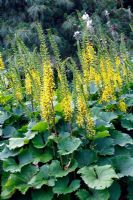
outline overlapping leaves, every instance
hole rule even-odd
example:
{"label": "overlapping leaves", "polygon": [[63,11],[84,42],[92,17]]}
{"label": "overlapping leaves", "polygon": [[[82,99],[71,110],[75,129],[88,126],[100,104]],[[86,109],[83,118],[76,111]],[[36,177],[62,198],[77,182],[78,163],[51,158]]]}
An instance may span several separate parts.
{"label": "overlapping leaves", "polygon": [[[97,132],[94,138],[90,140],[83,137],[82,130],[74,131],[74,135],[64,131],[64,125],[59,135],[58,135],[49,132],[47,124],[43,122],[31,122],[22,126],[18,130],[15,126],[12,118],[10,124],[10,115],[2,113],[2,134],[5,140],[1,142],[0,149],[0,160],[2,160],[2,168],[3,172],[2,179],[2,188],[1,199],[9,199],[17,190],[26,195],[28,191],[31,191],[31,196],[32,200],[55,199],[60,199],[71,198],[71,195],[76,196],[81,200],[89,199],[92,200],[109,200],[107,199],[118,200],[121,194],[121,190],[117,180],[121,183],[121,178],[128,179],[128,195],[129,199],[132,199],[132,193],[131,189],[133,173],[133,160],[132,156],[133,140],[130,134],[128,134],[132,129],[132,114],[123,115],[121,119],[121,125],[125,128],[119,131],[114,128],[113,123],[119,117],[116,113],[110,112],[103,112],[100,107],[99,113],[94,109],[93,109],[96,122]],[[126,119],[130,124],[130,126],[124,125],[122,120]]]}

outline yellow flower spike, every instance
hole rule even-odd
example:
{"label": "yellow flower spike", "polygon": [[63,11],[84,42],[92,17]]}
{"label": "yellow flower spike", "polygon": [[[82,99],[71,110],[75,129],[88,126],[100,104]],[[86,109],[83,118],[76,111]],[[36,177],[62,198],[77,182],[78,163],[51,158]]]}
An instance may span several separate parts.
{"label": "yellow flower spike", "polygon": [[18,84],[15,89],[15,95],[17,100],[20,101],[23,99],[21,88],[22,87]]}
{"label": "yellow flower spike", "polygon": [[96,57],[94,49],[92,45],[93,44],[88,43],[87,45],[86,43],[86,48],[82,50],[82,58],[83,60],[82,67],[84,78],[85,85],[86,84],[88,84],[90,80],[90,74],[91,76],[90,70],[90,66],[95,63],[94,62],[96,59]]}
{"label": "yellow flower spike", "polygon": [[11,88],[12,88],[14,92],[15,98],[19,101],[21,101],[23,98],[22,90],[22,86],[20,80],[20,79],[17,74],[15,70],[13,72],[12,70],[9,76],[10,82],[9,81],[10,87]]}
{"label": "yellow flower spike", "polygon": [[86,116],[87,120],[87,131],[88,131],[90,136],[94,136],[96,132],[94,128],[95,126],[94,121],[90,114],[88,114],[87,118]]}
{"label": "yellow flower spike", "polygon": [[31,75],[35,85],[38,87],[42,86],[41,85],[41,81],[40,74],[34,69],[31,70]]}
{"label": "yellow flower spike", "polygon": [[83,126],[85,117],[87,112],[86,104],[84,99],[82,95],[80,93],[77,98],[77,106],[76,104],[77,108],[77,120],[76,120],[78,125],[81,126]]}
{"label": "yellow flower spike", "polygon": [[53,114],[53,103],[54,91],[55,83],[54,85],[54,80],[53,71],[50,63],[47,63],[47,66],[45,63],[44,66],[43,83],[40,95],[40,106],[42,118],[47,121],[48,121],[49,125],[52,121],[50,120],[52,120]]}
{"label": "yellow flower spike", "polygon": [[32,82],[29,74],[26,74],[25,80],[25,84],[26,92],[29,96],[30,95],[32,94]]}
{"label": "yellow flower spike", "polygon": [[90,69],[90,76],[89,77],[90,81],[93,81],[98,87],[101,82],[101,78],[99,73],[97,72],[96,72],[95,68],[91,66]]}
{"label": "yellow flower spike", "polygon": [[120,72],[120,66],[118,67],[119,63],[120,65],[120,60],[118,60],[118,58],[114,61],[117,63],[117,67],[114,67],[114,63],[110,61],[112,60],[107,56],[105,61],[104,62],[102,57],[100,61],[101,76],[103,80],[102,83],[102,90],[101,101],[108,102],[112,100],[116,100],[116,96],[115,95],[116,91],[118,92],[122,87],[123,84]]}
{"label": "yellow flower spike", "polygon": [[94,62],[95,58],[95,52],[92,44],[90,43],[89,42],[86,46],[85,53],[86,51],[86,59],[88,62],[88,63],[92,64]]}
{"label": "yellow flower spike", "polygon": [[123,101],[125,100],[120,100],[118,104],[118,109],[119,107],[120,111],[125,112],[127,111],[127,106],[125,102]]}
{"label": "yellow flower spike", "polygon": [[72,117],[73,108],[72,107],[72,98],[70,94],[67,94],[63,99],[61,103],[62,103],[62,106],[63,108],[65,121],[70,121]]}
{"label": "yellow flower spike", "polygon": [[58,74],[59,84],[60,82],[59,86],[61,98],[61,104],[63,109],[64,115],[65,122],[66,121],[70,121],[72,117],[73,111],[72,101],[72,97],[68,84],[67,78],[65,73],[65,69],[63,68],[58,68]]}
{"label": "yellow flower spike", "polygon": [[105,65],[103,56],[101,59],[100,57],[100,67],[101,77],[103,85],[106,85],[107,83],[107,77]]}
{"label": "yellow flower spike", "polygon": [[0,71],[4,70],[5,66],[4,68],[4,64],[1,53],[0,55]]}

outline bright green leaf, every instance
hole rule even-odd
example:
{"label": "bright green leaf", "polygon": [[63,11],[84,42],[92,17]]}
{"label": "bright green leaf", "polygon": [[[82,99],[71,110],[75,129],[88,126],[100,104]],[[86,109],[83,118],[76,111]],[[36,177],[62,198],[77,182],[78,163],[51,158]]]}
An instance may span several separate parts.
{"label": "bright green leaf", "polygon": [[39,122],[33,126],[31,130],[34,131],[44,132],[45,131],[48,129],[48,126],[46,122],[41,121]]}
{"label": "bright green leaf", "polygon": [[93,137],[94,139],[103,138],[110,136],[109,131],[107,130],[101,132],[97,132],[95,136]]}

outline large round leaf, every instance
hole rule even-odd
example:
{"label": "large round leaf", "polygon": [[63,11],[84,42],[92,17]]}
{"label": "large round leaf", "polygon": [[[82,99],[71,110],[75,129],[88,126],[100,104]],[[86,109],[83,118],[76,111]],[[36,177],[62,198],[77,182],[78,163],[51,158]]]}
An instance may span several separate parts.
{"label": "large round leaf", "polygon": [[97,156],[96,152],[93,152],[95,151],[85,149],[85,150],[78,151],[76,155],[76,159],[78,163],[79,168],[89,165],[93,163],[97,160]]}
{"label": "large round leaf", "polygon": [[115,150],[114,147],[114,140],[110,138],[100,138],[95,141],[96,149],[100,155],[113,155]]}
{"label": "large round leaf", "polygon": [[81,140],[79,138],[71,137],[66,137],[68,138],[64,138],[60,140],[58,144],[58,147],[59,151],[58,149],[59,154],[64,155],[70,154],[74,152],[76,150],[77,150],[81,143]]}
{"label": "large round leaf", "polygon": [[99,112],[96,116],[96,126],[101,126],[110,127],[111,125],[112,120],[116,119],[118,116],[113,112]]}
{"label": "large round leaf", "polygon": [[18,154],[20,153],[18,152],[22,151],[20,149],[12,150],[11,150],[6,147],[0,152],[0,160],[6,160],[7,158],[16,156]]}
{"label": "large round leaf", "polygon": [[124,115],[124,116],[121,121],[121,124],[123,128],[125,128],[130,131],[131,130],[133,130],[133,114],[129,113],[131,114],[128,114]]}
{"label": "large round leaf", "polygon": [[20,166],[16,163],[15,159],[11,158],[6,159],[8,160],[3,161],[3,167],[4,171],[13,173],[18,172],[22,171],[21,170],[21,166]]}
{"label": "large round leaf", "polygon": [[9,142],[8,148],[11,150],[21,147],[28,143],[30,141],[26,138],[11,138],[10,137]]}
{"label": "large round leaf", "polygon": [[119,155],[121,156],[117,156],[112,159],[114,166],[116,169],[117,171],[118,169],[119,175],[118,173],[119,177],[129,176],[132,176],[133,178],[133,158],[127,155],[128,156],[124,155]]}
{"label": "large round leaf", "polygon": [[127,144],[133,144],[133,139],[127,134],[123,133],[119,131],[113,131],[112,130],[111,135],[114,140],[114,143],[115,145],[124,146]]}
{"label": "large round leaf", "polygon": [[69,173],[73,171],[77,168],[78,165],[76,161],[74,160],[71,161],[70,166],[66,169],[64,170],[61,166],[59,161],[57,160],[53,160],[50,166],[49,167],[49,175],[58,178],[56,177],[61,177],[65,176]]}
{"label": "large round leaf", "polygon": [[38,169],[38,168],[32,165],[28,165],[24,167],[23,167],[21,171],[22,172],[18,172],[14,174],[10,174],[8,178],[3,182],[2,187],[2,191],[1,195],[2,199],[7,199],[7,197],[11,197],[12,195],[15,191],[17,189],[23,194],[25,194],[30,187],[30,185],[28,185],[29,179],[30,181],[32,177],[37,173]]}
{"label": "large round leaf", "polygon": [[68,177],[64,177],[62,178],[61,178],[56,182],[54,187],[53,188],[53,192],[59,194],[66,194],[71,193],[78,189],[80,186],[80,181],[75,179],[75,180],[72,181],[70,185],[69,183],[69,179]]}
{"label": "large round leaf", "polygon": [[113,168],[112,169],[111,165],[100,166],[94,165],[96,166],[88,167],[84,167],[79,170],[78,173],[82,175],[81,176],[84,181],[88,186],[89,187],[91,188],[100,190],[110,187],[113,182],[113,178],[118,178],[118,177],[115,172]]}
{"label": "large round leaf", "polygon": [[49,168],[48,165],[42,165],[44,166],[40,167],[40,169],[38,173],[34,175],[30,181],[29,180],[28,185],[31,185],[29,186],[33,187],[37,189],[39,189],[44,185],[48,185],[48,178],[49,180],[48,172]]}

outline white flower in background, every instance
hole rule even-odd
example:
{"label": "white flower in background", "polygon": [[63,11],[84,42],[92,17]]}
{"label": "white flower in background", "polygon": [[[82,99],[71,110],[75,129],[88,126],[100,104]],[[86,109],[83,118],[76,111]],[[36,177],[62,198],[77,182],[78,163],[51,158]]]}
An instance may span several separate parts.
{"label": "white flower in background", "polygon": [[93,27],[92,20],[89,15],[85,12],[85,13],[82,17],[82,19],[86,22],[86,26],[89,31],[92,32],[94,31]]}
{"label": "white flower in background", "polygon": [[109,16],[110,12],[109,14],[108,10],[103,11],[105,12],[105,16]]}
{"label": "white flower in background", "polygon": [[91,19],[87,21],[87,28],[90,29],[92,28],[92,20]]}
{"label": "white flower in background", "polygon": [[73,36],[75,39],[79,39],[78,38],[80,35],[80,31],[76,31],[76,33],[75,31]]}
{"label": "white flower in background", "polygon": [[89,19],[90,18],[88,14],[87,15],[86,11],[82,17],[83,20],[87,22]]}

